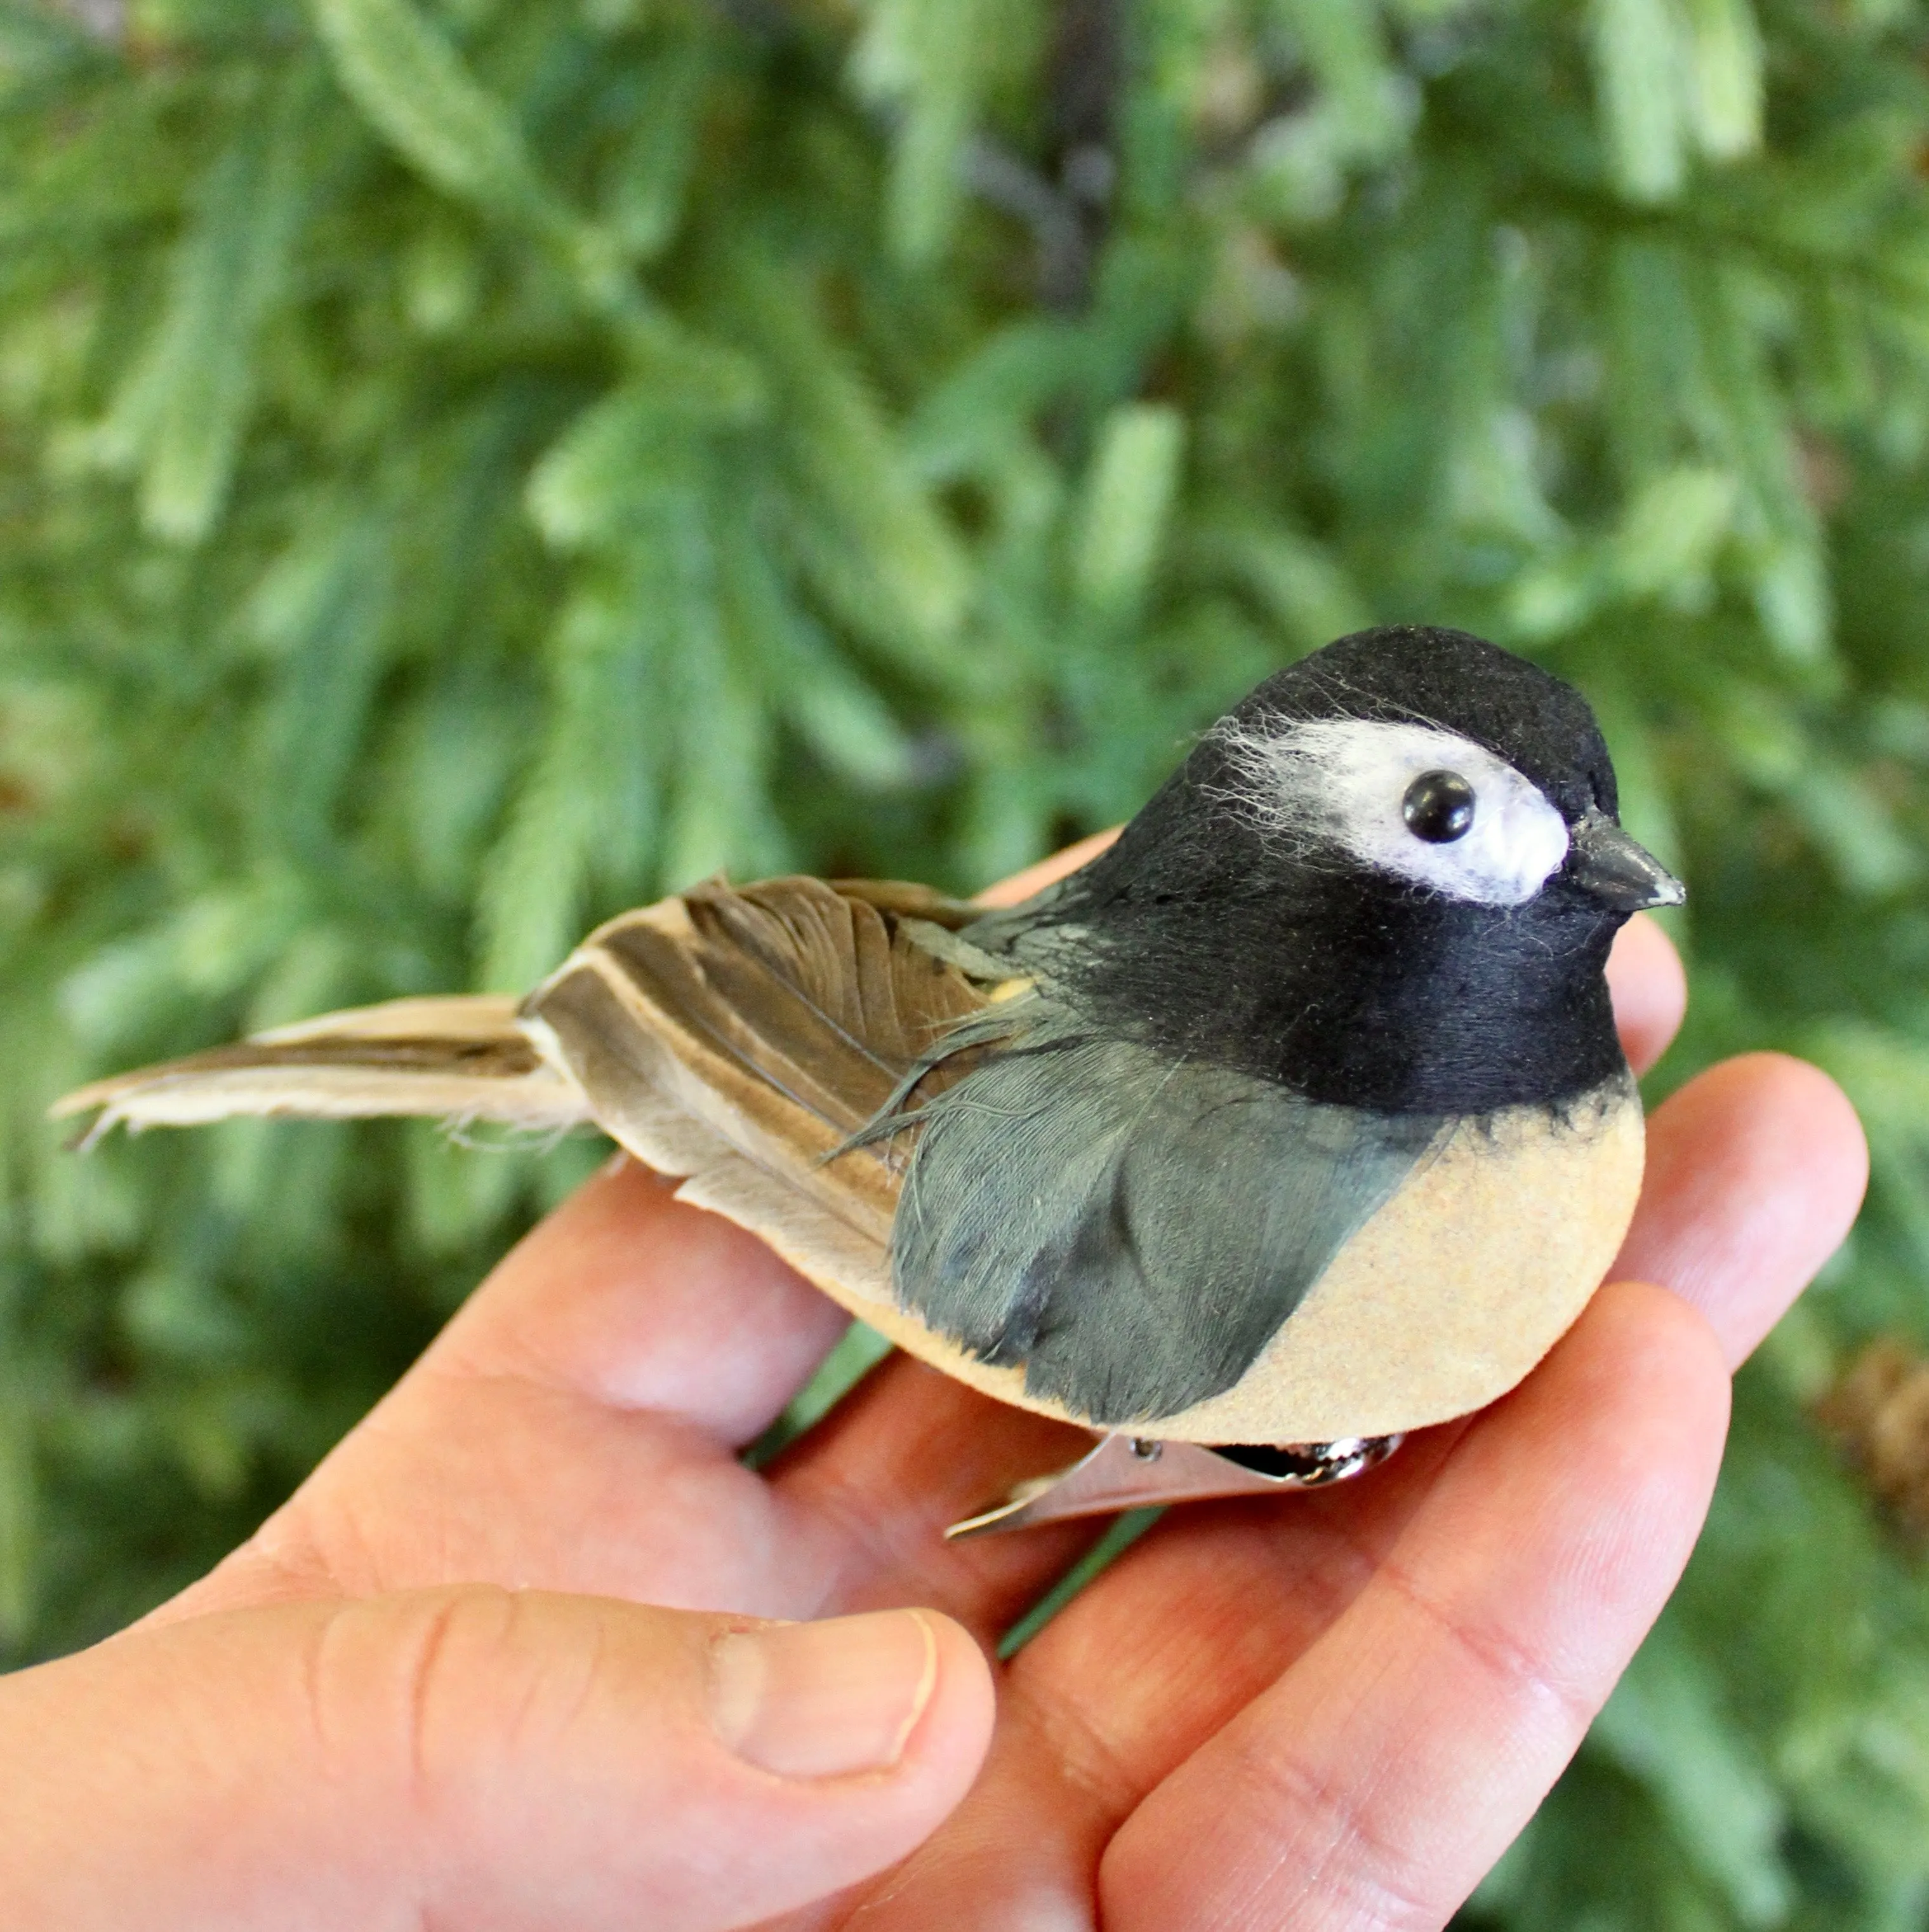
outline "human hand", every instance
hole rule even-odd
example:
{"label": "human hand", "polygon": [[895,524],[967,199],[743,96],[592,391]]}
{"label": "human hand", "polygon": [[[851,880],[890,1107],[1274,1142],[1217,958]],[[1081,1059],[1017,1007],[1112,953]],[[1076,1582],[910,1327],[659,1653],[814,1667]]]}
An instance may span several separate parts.
{"label": "human hand", "polygon": [[[1323,1496],[1175,1511],[1005,1670],[998,1742],[984,1778],[954,1820],[880,1885],[862,1882],[929,1832],[972,1778],[990,1722],[983,1666],[960,1630],[936,1614],[864,1630],[840,1686],[760,1738],[774,1776],[725,1748],[705,1714],[718,1634],[754,1617],[815,1618],[921,1603],[950,1613],[988,1646],[1089,1538],[1077,1525],[948,1546],[940,1527],[1086,1440],[896,1358],[762,1476],[736,1462],[835,1338],[843,1318],[753,1240],[628,1166],[595,1180],[508,1258],[406,1378],[250,1544],[156,1616],[92,1652],[0,1683],[0,1889],[8,1920],[52,1925],[235,1926],[726,1927],[782,1912],[795,1928],[1050,1925],[1179,1925],[1439,1924],[1531,1812],[1673,1583],[1706,1502],[1726,1408],[1722,1354],[1739,1359],[1840,1236],[1861,1189],[1861,1139],[1840,1096],[1811,1069],[1756,1056],[1703,1076],[1653,1120],[1650,1185],[1623,1266],[1675,1288],[1610,1288],[1524,1388],[1471,1424],[1427,1432],[1375,1475]],[[1637,1058],[1658,1052],[1679,1012],[1679,976],[1658,933],[1637,924],[1616,956],[1616,1004]],[[897,1743],[926,1688],[894,1767],[837,1772]]]}

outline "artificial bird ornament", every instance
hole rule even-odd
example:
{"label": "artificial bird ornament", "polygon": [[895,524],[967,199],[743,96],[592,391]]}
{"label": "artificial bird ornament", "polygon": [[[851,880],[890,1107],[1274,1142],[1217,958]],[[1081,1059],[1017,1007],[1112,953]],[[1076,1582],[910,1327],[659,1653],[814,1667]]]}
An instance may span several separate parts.
{"label": "artificial bird ornament", "polygon": [[693,1200],[757,1233],[827,1294],[912,1354],[1000,1400],[1086,1425],[1100,1440],[1071,1470],[1028,1484],[954,1534],[1161,1501],[1309,1485],[1364,1468],[1407,1430],[1475,1410],[1514,1386],[1574,1321],[1618,1248],[1641,1182],[1642,1107],[1616,1037],[1603,970],[1615,932],[1635,909],[1680,902],[1682,887],[1619,827],[1612,763],[1587,704],[1539,668],[1463,632],[1402,626],[1347,637],[1269,679],[1211,730],[1106,853],[1017,908],[990,912],[913,885],[786,878],[737,889],[715,880],[606,923],[526,998],[412,998],[321,1018],[82,1089],[56,1111],[99,1110],[93,1132],[260,1114],[424,1114],[552,1129],[593,1122]]}

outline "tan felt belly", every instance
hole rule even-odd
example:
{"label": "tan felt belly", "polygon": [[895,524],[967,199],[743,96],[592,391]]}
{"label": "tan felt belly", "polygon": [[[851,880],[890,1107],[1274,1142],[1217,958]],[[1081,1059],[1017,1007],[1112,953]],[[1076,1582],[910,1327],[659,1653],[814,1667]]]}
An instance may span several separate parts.
{"label": "tan felt belly", "polygon": [[[1384,1208],[1349,1242],[1245,1376],[1230,1390],[1176,1414],[1140,1425],[1146,1436],[1210,1444],[1312,1442],[1401,1432],[1468,1413],[1496,1399],[1526,1376],[1577,1316],[1619,1248],[1641,1185],[1645,1134],[1639,1098],[1631,1081],[1556,1125],[1541,1108],[1516,1108],[1451,1130]],[[765,1224],[767,1237],[830,1294],[903,1348],[996,1398],[1026,1408],[1084,1423],[1060,1404],[1026,1394],[1022,1369],[984,1365],[881,1298],[884,1280],[870,1270],[867,1280]]]}
{"label": "tan felt belly", "polygon": [[1618,1252],[1640,1190],[1645,1128],[1632,1083],[1568,1126],[1555,1126],[1539,1108],[1508,1109],[1484,1126],[1464,1124],[1343,1249],[1246,1376],[1235,1388],[1156,1425],[1161,1438],[1207,1442],[1295,1442],[1384,1435],[1451,1418],[1483,1407],[1519,1383],[1578,1316]]}

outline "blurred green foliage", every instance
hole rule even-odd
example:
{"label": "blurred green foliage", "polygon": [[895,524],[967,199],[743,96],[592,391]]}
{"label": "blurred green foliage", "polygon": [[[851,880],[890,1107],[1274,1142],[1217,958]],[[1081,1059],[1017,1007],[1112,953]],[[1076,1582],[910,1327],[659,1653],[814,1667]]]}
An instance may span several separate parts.
{"label": "blurred green foliage", "polygon": [[78,1078],[339,1004],[447,987],[524,986],[592,919],[720,867],[897,874],[969,889],[1131,810],[1215,710],[1284,659],[1374,619],[1455,622],[1529,650],[1589,690],[1616,749],[1635,827],[1688,876],[1694,1014],[1658,1085],[1744,1046],[1807,1052],[1850,1087],[1875,1142],[1876,1192],[1850,1252],[1744,1377],[1727,1477],[1690,1580],[1571,1775],[1471,1909],[1479,1923],[1551,1929],[1929,1924],[1929,1630],[1922,1576],[1805,1422],[1802,1406],[1866,1333],[1929,1336],[1929,8],[1904,0],[0,0],[0,1040],[7,1129],[0,1258],[0,1652],[17,1661],[88,1640],[175,1586],[247,1529],[404,1364],[518,1226],[581,1173],[595,1147],[469,1153],[427,1129],[252,1124],[63,1154],[40,1111]]}

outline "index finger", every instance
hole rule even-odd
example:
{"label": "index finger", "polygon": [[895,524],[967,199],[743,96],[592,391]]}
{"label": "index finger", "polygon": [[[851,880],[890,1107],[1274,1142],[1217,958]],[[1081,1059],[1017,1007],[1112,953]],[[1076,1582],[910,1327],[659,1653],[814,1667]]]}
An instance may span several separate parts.
{"label": "index finger", "polygon": [[1539,1373],[1471,1426],[1379,1570],[1301,1660],[1164,1781],[1113,1838],[1100,1868],[1107,1924],[1121,1928],[1189,1924],[1307,1928],[1443,1924],[1539,1803],[1664,1600],[1687,1558],[1713,1488],[1727,1419],[1727,1374],[1716,1340],[1701,1318],[1665,1290],[1625,1282],[1604,1290]]}

